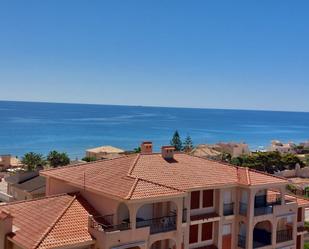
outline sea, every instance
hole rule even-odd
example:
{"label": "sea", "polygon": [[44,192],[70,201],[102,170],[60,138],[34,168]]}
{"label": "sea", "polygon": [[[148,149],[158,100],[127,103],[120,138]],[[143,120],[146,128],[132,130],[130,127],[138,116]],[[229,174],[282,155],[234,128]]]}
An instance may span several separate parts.
{"label": "sea", "polygon": [[127,150],[131,150],[139,146],[142,141],[153,141],[155,150],[159,150],[162,145],[168,145],[174,132],[178,130],[182,139],[189,135],[195,145],[203,143],[211,144],[219,142],[247,142],[252,150],[261,150],[267,148],[272,140],[276,139],[285,142],[291,141],[298,142],[309,140],[309,113],[298,112],[259,111],[210,109],[176,108],[160,107],[127,106],[103,105],[25,102],[0,101],[0,154],[11,154],[19,157],[28,152],[36,152],[45,155],[52,150],[66,152],[73,159],[84,157],[85,149],[105,145],[111,145]]}

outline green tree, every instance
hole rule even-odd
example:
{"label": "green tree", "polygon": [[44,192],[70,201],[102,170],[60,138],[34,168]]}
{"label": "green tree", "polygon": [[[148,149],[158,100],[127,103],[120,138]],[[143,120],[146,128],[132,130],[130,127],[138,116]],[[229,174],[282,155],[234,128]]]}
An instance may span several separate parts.
{"label": "green tree", "polygon": [[34,153],[35,152],[31,152],[27,153],[23,156],[21,161],[22,163],[22,164],[26,165],[28,171],[33,171],[37,169],[37,167],[41,167],[45,165],[46,163],[46,162],[42,154]]}
{"label": "green tree", "polygon": [[55,167],[68,165],[70,163],[70,159],[66,153],[61,153],[57,151],[53,150],[55,151],[52,151],[48,154],[47,159],[48,162],[51,167]]}
{"label": "green tree", "polygon": [[183,143],[183,149],[185,152],[189,152],[193,149],[194,145],[193,147],[193,142],[190,136],[188,135],[185,139]]}
{"label": "green tree", "polygon": [[141,151],[141,147],[139,146],[133,149],[134,153],[140,153]]}
{"label": "green tree", "polygon": [[305,158],[305,163],[308,167],[309,165],[309,155],[306,155]]}
{"label": "green tree", "polygon": [[182,142],[179,134],[177,130],[174,133],[174,134],[171,141],[170,142],[171,145],[174,146],[176,151],[181,151],[182,149]]}
{"label": "green tree", "polygon": [[82,161],[88,162],[92,162],[97,160],[96,157],[89,156],[91,157],[87,156],[83,158],[82,157]]}

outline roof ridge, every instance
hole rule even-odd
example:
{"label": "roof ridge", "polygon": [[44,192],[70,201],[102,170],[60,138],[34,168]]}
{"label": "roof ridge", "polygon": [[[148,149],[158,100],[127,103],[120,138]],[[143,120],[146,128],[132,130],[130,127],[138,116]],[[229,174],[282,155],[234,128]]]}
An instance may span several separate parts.
{"label": "roof ridge", "polygon": [[69,203],[60,214],[56,219],[51,226],[48,227],[47,231],[43,234],[39,240],[34,246],[34,248],[38,248],[39,246],[44,240],[47,236],[52,230],[58,222],[63,216],[71,206],[76,199],[76,195],[74,195],[72,199]]}
{"label": "roof ridge", "polygon": [[249,173],[249,169],[250,168],[246,167],[246,173],[248,181],[248,185],[251,185],[251,178]]}
{"label": "roof ridge", "polygon": [[136,188],[139,181],[142,181],[150,183],[154,185],[157,185],[158,186],[167,188],[178,191],[178,192],[185,193],[185,191],[169,186],[154,182],[152,182],[152,181],[141,178],[136,177],[135,179],[136,179],[133,186],[132,187],[130,191],[130,192],[126,198],[126,199],[130,200],[132,196],[134,192],[134,191]]}
{"label": "roof ridge", "polygon": [[63,168],[70,168],[77,167],[81,166],[94,164],[99,162],[115,160],[120,159],[122,159],[126,157],[130,157],[136,154],[127,154],[129,155],[124,155],[116,158],[102,159],[96,160],[96,161],[80,163],[76,164],[69,165],[60,167],[52,168],[45,169],[40,171],[40,173],[41,173],[57,170]]}
{"label": "roof ridge", "polygon": [[133,176],[131,175],[136,165],[136,164],[140,157],[140,153],[138,153],[135,159],[128,172],[127,176]]}
{"label": "roof ridge", "polygon": [[24,200],[11,202],[2,204],[1,203],[0,208],[3,207],[12,205],[19,204],[27,202],[31,202],[43,200],[44,199],[55,198],[57,197],[69,195],[68,193],[62,193],[60,194],[52,195],[48,196],[40,197],[33,199]]}
{"label": "roof ridge", "polygon": [[137,184],[139,180],[139,178],[135,178],[134,184],[133,185],[130,190],[128,194],[128,195],[124,198],[128,200],[131,199],[132,195],[133,195],[134,191],[136,188]]}

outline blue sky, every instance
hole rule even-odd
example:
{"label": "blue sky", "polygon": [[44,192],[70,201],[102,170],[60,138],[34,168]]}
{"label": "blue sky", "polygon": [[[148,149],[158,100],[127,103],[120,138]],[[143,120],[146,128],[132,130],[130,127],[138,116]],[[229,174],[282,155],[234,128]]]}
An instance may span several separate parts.
{"label": "blue sky", "polygon": [[26,1],[2,0],[0,6],[0,100],[15,100],[139,105],[253,109],[284,110],[309,111],[309,1],[264,0],[250,1],[206,1],[183,1],[177,0],[163,1],[92,1],[64,0]]}

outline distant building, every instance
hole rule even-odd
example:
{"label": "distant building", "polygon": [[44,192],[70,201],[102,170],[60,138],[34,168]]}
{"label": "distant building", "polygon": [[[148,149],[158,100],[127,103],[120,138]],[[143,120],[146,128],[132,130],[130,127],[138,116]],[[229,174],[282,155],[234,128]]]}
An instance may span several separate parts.
{"label": "distant building", "polygon": [[292,153],[292,154],[296,153],[296,151],[297,147],[295,143],[291,142],[285,143],[285,144],[277,140],[273,140],[272,142],[271,140],[271,144],[269,150],[270,151],[276,151],[283,154],[286,153]]}
{"label": "distant building", "polygon": [[231,142],[227,143],[218,143],[214,145],[213,144],[213,149],[214,149],[221,152],[222,153],[227,153],[231,155],[232,157],[236,157],[244,155],[249,155],[251,154],[248,144],[244,143],[238,143]]}
{"label": "distant building", "polygon": [[19,159],[8,154],[9,155],[0,155],[0,170],[5,170],[9,168],[14,168],[21,167],[23,166]]}
{"label": "distant building", "polygon": [[192,150],[190,154],[194,156],[196,156],[206,158],[216,159],[221,157],[222,153],[214,149],[210,146],[206,144],[201,144],[199,145],[198,145]]}
{"label": "distant building", "polygon": [[44,177],[40,176],[38,171],[34,172],[28,172],[18,173],[8,177],[4,179],[7,183],[7,194],[11,196],[11,200],[16,201],[31,199],[32,199],[45,196],[46,180]]}
{"label": "distant building", "polygon": [[118,148],[111,146],[100,146],[102,147],[98,147],[89,149],[86,150],[86,157],[93,157],[97,159],[97,160],[102,159],[110,159],[120,157],[125,151],[119,148]]}
{"label": "distant building", "polygon": [[305,147],[303,148],[309,148],[309,140],[304,142],[303,142],[298,145]]}

